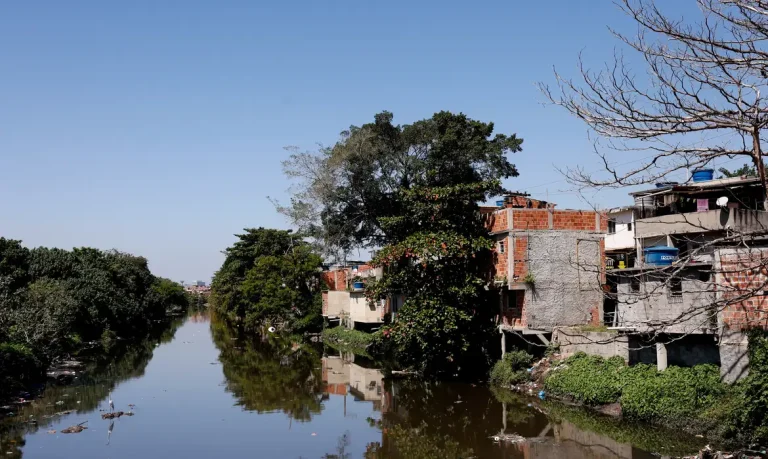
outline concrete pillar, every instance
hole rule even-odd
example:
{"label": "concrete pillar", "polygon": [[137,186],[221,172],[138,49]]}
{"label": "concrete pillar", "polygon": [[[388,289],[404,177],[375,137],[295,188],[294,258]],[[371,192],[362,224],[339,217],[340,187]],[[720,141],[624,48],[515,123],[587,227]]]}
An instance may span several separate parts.
{"label": "concrete pillar", "polygon": [[657,370],[662,371],[666,369],[668,365],[667,360],[667,353],[666,344],[662,343],[656,343],[657,365]]}
{"label": "concrete pillar", "polygon": [[727,383],[733,383],[748,375],[749,364],[748,349],[748,337],[746,333],[736,329],[732,330],[726,327],[721,332],[719,346],[719,350],[721,365],[721,379]]}
{"label": "concrete pillar", "polygon": [[502,358],[503,358],[506,352],[506,347],[505,334],[503,330],[501,332],[501,350]]}

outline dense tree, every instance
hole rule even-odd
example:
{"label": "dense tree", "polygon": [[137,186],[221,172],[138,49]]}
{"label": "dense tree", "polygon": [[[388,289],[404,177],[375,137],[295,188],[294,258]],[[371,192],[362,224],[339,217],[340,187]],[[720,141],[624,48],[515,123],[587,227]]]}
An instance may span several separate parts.
{"label": "dense tree", "polygon": [[[26,382],[31,376],[19,379],[8,371],[25,367],[18,375],[38,372],[54,359],[77,351],[83,342],[108,337],[118,336],[129,339],[145,335],[153,321],[165,318],[168,312],[181,310],[187,307],[187,299],[181,286],[170,281],[153,276],[149,270],[146,259],[115,251],[103,251],[91,248],[78,248],[71,251],[44,248],[26,249],[17,241],[0,238],[0,343],[4,365],[0,365],[0,379]],[[8,390],[10,383],[4,385]]]}
{"label": "dense tree", "polygon": [[[504,192],[500,180],[517,175],[516,167],[508,161],[507,155],[521,150],[522,140],[513,135],[494,134],[494,124],[473,120],[462,114],[443,112],[409,125],[394,125],[392,113],[384,112],[375,116],[373,123],[350,128],[334,146],[315,153],[295,153],[285,164],[287,175],[301,180],[291,207],[283,210],[298,224],[315,231],[313,235],[333,252],[345,252],[355,247],[380,248],[373,262],[386,268],[385,279],[368,289],[371,301],[390,294],[405,294],[407,299],[396,323],[384,332],[394,343],[400,362],[429,373],[452,372],[471,363],[485,363],[483,342],[491,336],[492,316],[496,306],[486,289],[489,279],[493,244],[487,234],[478,204]],[[297,169],[305,166],[315,168],[309,173]]]}
{"label": "dense tree", "polygon": [[243,320],[249,328],[254,329],[265,326],[277,325],[296,331],[319,326],[321,322],[319,295],[319,273],[321,259],[303,239],[290,231],[260,228],[247,230],[237,236],[239,240],[225,251],[226,258],[220,270],[215,274],[212,284],[211,302],[216,309],[231,319]]}
{"label": "dense tree", "polygon": [[745,176],[752,177],[757,177],[757,171],[754,165],[744,164],[743,166],[737,169],[732,170],[722,167],[717,170],[722,174],[723,177],[728,178]]}

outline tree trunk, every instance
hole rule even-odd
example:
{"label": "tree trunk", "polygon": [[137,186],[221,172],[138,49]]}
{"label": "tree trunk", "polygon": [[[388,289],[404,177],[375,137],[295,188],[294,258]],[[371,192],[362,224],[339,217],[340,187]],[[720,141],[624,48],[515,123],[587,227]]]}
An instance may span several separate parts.
{"label": "tree trunk", "polygon": [[752,132],[753,142],[753,161],[756,167],[761,184],[763,204],[763,210],[768,211],[768,187],[766,183],[766,176],[765,167],[762,157],[760,142],[759,127],[754,127]]}

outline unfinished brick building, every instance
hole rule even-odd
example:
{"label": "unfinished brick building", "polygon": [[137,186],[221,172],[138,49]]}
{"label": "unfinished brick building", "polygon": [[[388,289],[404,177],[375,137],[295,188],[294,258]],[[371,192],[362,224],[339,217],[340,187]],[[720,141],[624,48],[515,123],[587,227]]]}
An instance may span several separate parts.
{"label": "unfinished brick building", "polygon": [[545,342],[554,327],[600,323],[603,297],[602,288],[604,281],[604,235],[607,231],[608,222],[605,216],[593,210],[556,210],[554,204],[517,195],[507,197],[500,207],[482,209],[487,216],[487,225],[496,242],[495,277],[500,294],[500,321],[502,330],[537,335]]}

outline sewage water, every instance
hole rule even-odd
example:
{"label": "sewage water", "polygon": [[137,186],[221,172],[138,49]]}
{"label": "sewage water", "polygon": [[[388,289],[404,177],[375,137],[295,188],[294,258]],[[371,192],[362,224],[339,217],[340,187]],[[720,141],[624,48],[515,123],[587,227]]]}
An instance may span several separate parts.
{"label": "sewage water", "polygon": [[[226,325],[198,312],[179,322],[161,337],[128,347],[121,354],[94,365],[69,385],[50,385],[40,397],[0,422],[0,458],[110,458],[114,459],[197,458],[558,458],[646,458],[690,454],[702,445],[699,439],[657,428],[624,423],[577,408],[476,385],[385,379],[383,373],[369,362],[319,346],[295,343],[272,334],[264,340],[247,339]],[[102,419],[111,396],[116,410],[133,413],[113,420]],[[494,441],[504,434],[528,438],[522,442]],[[80,424],[88,428],[79,433],[63,434],[61,429]]]}

